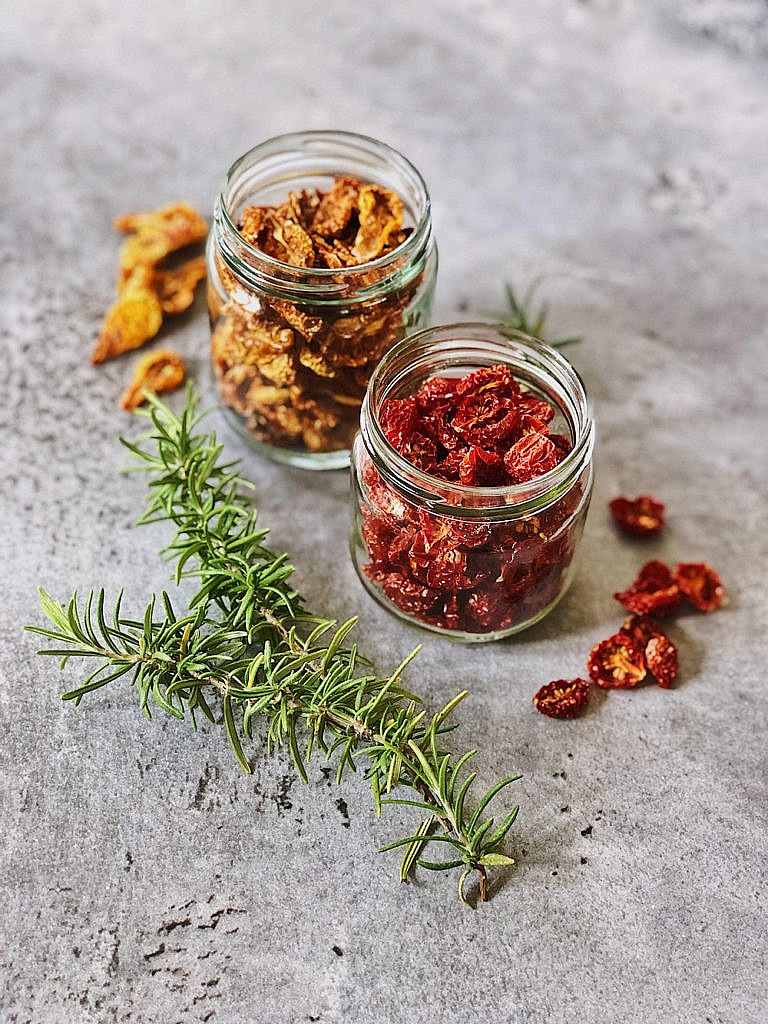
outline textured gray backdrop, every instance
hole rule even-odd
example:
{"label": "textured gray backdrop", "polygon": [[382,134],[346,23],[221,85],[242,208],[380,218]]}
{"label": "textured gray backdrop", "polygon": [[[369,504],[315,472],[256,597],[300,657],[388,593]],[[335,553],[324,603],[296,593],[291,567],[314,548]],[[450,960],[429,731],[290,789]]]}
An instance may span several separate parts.
{"label": "textured gray backdrop", "polygon": [[[3,1022],[259,1022],[465,1022],[755,1024],[766,1020],[765,777],[766,376],[768,8],[759,0],[561,0],[367,4],[250,2],[122,4],[50,2],[5,7],[0,27],[2,266],[2,531],[0,814],[3,822],[0,1017]],[[86,358],[111,293],[116,247],[109,220],[117,212],[185,197],[207,211],[230,159],[281,130],[331,126],[367,132],[400,147],[421,168],[431,188],[442,260],[436,314],[443,321],[497,310],[504,282],[543,275],[556,329],[581,331],[586,340],[571,352],[594,397],[599,425],[596,492],[577,579],[566,603],[550,619],[517,641],[467,650],[430,638],[409,679],[434,705],[468,685],[460,742],[479,745],[483,777],[519,768],[522,811],[512,842],[518,866],[476,914],[457,906],[452,879],[430,876],[407,888],[396,882],[396,856],[374,853],[398,825],[375,820],[365,785],[352,778],[340,793],[318,764],[305,788],[285,760],[253,749],[254,776],[242,777],[219,731],[139,716],[127,687],[103,692],[76,710],[56,697],[76,677],[36,658],[21,624],[38,619],[34,586],[43,582],[56,595],[102,583],[137,602],[167,581],[156,551],[168,534],[131,527],[144,496],[138,479],[118,477],[117,432],[137,429],[115,405],[133,356],[94,371]],[[533,713],[529,696],[541,682],[582,672],[585,652],[621,620],[610,593],[631,578],[645,555],[710,562],[725,576],[731,604],[715,616],[684,616],[674,630],[684,663],[680,687],[598,696],[582,720],[557,724]],[[245,453],[274,542],[293,553],[301,586],[317,609],[340,618],[359,611],[364,646],[384,669],[421,638],[371,604],[346,561],[346,474],[310,475],[268,464]],[[607,498],[646,489],[669,504],[664,538],[645,547],[618,539],[607,519]],[[165,334],[207,382],[207,324],[200,303]]]}

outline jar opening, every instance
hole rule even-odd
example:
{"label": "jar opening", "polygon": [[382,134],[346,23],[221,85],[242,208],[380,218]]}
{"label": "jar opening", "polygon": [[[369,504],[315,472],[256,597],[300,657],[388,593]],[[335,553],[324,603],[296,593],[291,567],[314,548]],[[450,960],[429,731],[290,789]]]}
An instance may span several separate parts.
{"label": "jar opening", "polygon": [[[304,294],[315,304],[334,302],[353,293],[356,300],[376,298],[378,292],[409,281],[421,272],[432,247],[431,206],[428,190],[418,170],[400,152],[372,138],[347,132],[313,131],[278,136],[256,146],[233,163],[216,202],[214,217],[217,247],[228,268],[249,286],[267,289],[278,295],[300,299]],[[271,257],[245,240],[237,229],[237,221],[247,205],[275,205],[285,200],[289,192],[309,188],[329,188],[335,177],[347,175],[365,182],[375,182],[396,192],[402,200],[410,234],[395,249],[373,260],[339,270],[331,268],[296,267]]]}
{"label": "jar opening", "polygon": [[[361,412],[361,432],[366,448],[380,473],[409,499],[428,504],[433,510],[457,517],[476,517],[478,509],[498,519],[529,515],[550,505],[566,492],[591,458],[594,442],[594,424],[583,382],[573,367],[559,352],[539,340],[496,324],[464,323],[428,329],[401,341],[385,355],[371,378]],[[380,425],[380,413],[386,400],[413,394],[422,382],[434,376],[456,376],[498,363],[508,366],[519,383],[554,406],[568,430],[573,448],[556,467],[526,483],[493,487],[468,485],[447,481],[416,468],[391,445]]]}

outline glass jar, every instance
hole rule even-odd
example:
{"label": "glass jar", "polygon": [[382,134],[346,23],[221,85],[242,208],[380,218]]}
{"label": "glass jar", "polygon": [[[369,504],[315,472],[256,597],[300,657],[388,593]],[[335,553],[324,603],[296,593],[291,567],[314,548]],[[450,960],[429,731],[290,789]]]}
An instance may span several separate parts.
{"label": "glass jar", "polygon": [[[569,362],[554,348],[521,333],[486,324],[458,324],[427,329],[399,343],[386,354],[372,376],[361,411],[360,432],[353,443],[353,525],[350,548],[357,572],[366,589],[390,611],[427,629],[466,642],[490,641],[521,631],[546,616],[565,593],[572,576],[574,554],[583,529],[592,489],[594,425],[583,382]],[[467,486],[438,478],[413,466],[390,444],[381,427],[381,412],[386,401],[412,396],[425,381],[436,376],[461,377],[477,369],[502,364],[507,367],[524,390],[549,403],[556,412],[549,429],[566,437],[571,448],[556,467],[529,482],[501,487]]]}
{"label": "glass jar", "polygon": [[[229,420],[254,447],[280,461],[313,469],[338,468],[348,464],[351,443],[358,426],[360,405],[374,367],[391,345],[428,322],[437,266],[437,253],[432,233],[430,200],[424,181],[414,166],[394,149],[371,138],[343,132],[315,131],[280,136],[256,146],[233,164],[216,203],[207,252],[213,369]],[[301,203],[301,190],[328,190],[341,176],[377,184],[398,194],[403,204],[403,240],[390,251],[368,262],[339,268],[296,266],[278,261],[247,241],[237,228],[246,207],[280,206],[293,192]]]}

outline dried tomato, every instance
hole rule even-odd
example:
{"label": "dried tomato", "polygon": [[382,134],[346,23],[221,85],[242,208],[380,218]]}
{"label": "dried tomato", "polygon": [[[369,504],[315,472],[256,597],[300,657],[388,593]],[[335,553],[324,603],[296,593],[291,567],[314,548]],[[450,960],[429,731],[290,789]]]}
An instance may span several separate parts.
{"label": "dried tomato", "polygon": [[536,478],[556,467],[561,460],[561,454],[553,442],[544,434],[535,431],[525,435],[517,441],[504,458],[505,467],[513,481],[519,483],[526,482]]}
{"label": "dried tomato", "polygon": [[705,612],[713,612],[722,605],[724,598],[724,589],[720,577],[711,567],[704,563],[679,563],[676,567],[674,573],[674,579],[680,591],[697,610]]}
{"label": "dried tomato", "polygon": [[401,446],[401,453],[414,467],[430,474],[437,466],[437,449],[433,441],[418,431],[412,434]]}
{"label": "dried tomato", "polygon": [[509,368],[501,364],[488,367],[483,367],[457,380],[456,395],[461,396],[472,394],[479,394],[491,391],[497,392],[505,397],[512,397],[521,395],[520,387]]}
{"label": "dried tomato", "polygon": [[516,409],[509,400],[493,392],[484,392],[468,395],[463,399],[451,422],[451,428],[471,445],[493,444],[498,445],[520,429],[521,419]]}
{"label": "dried tomato", "polygon": [[665,638],[666,634],[660,626],[648,615],[634,615],[627,618],[619,632],[629,635],[636,643],[640,648],[645,649],[649,640],[655,637]]}
{"label": "dried tomato", "polygon": [[430,611],[437,602],[440,596],[439,591],[416,583],[400,573],[388,573],[382,581],[382,587],[384,594],[406,613],[421,616]]}
{"label": "dried tomato", "polygon": [[670,688],[677,675],[678,669],[678,657],[677,650],[673,642],[667,636],[654,636],[648,641],[644,651],[647,666],[661,688]]}
{"label": "dried tomato", "polygon": [[456,389],[460,378],[441,376],[433,376],[422,383],[417,392],[416,397],[419,407],[422,413],[433,411],[437,408],[448,406],[456,395]]}
{"label": "dried tomato", "polygon": [[380,419],[382,430],[392,445],[398,449],[416,432],[419,426],[420,420],[416,398],[406,398],[401,400],[386,402],[383,408]]}
{"label": "dried tomato", "polygon": [[[576,485],[539,516],[493,524],[438,515],[424,508],[417,510],[386,485],[364,462],[361,471],[362,490],[385,527],[385,532],[365,525],[361,531],[371,559],[364,571],[382,587],[387,597],[403,610],[441,628],[474,632],[503,631],[536,615],[556,599],[573,552],[573,537],[566,525],[582,502],[582,488]],[[571,450],[571,442],[562,435],[546,436],[556,411],[546,401],[522,390],[507,366],[490,366],[461,377],[436,376],[423,382],[414,396],[386,400],[379,416],[383,429],[396,450],[417,467],[440,479],[476,487],[504,486],[545,473]]]}
{"label": "dried tomato", "polygon": [[502,458],[496,453],[477,446],[473,446],[465,452],[459,465],[459,479],[462,484],[473,486],[497,486],[503,484],[505,477],[505,467]]}
{"label": "dried tomato", "polygon": [[531,699],[537,711],[546,716],[556,718],[567,718],[576,716],[588,703],[590,691],[589,682],[580,678],[568,680],[557,680],[543,685]]}
{"label": "dried tomato", "polygon": [[595,645],[589,655],[587,662],[587,669],[592,681],[603,688],[631,688],[644,679],[647,674],[644,651],[625,633],[618,633]]}
{"label": "dried tomato", "polygon": [[661,616],[671,613],[679,604],[680,591],[668,567],[660,561],[652,560],[644,565],[634,582],[625,590],[614,594],[615,599],[629,611],[639,614],[653,614]]}
{"label": "dried tomato", "polygon": [[608,505],[616,525],[626,534],[637,537],[645,537],[658,533],[663,525],[665,508],[663,504],[649,495],[642,495],[634,499],[629,499],[622,497],[615,498]]}
{"label": "dried tomato", "polygon": [[508,628],[514,619],[511,613],[509,599],[496,587],[490,588],[486,587],[477,590],[470,595],[467,602],[467,613],[470,620],[472,629],[479,627],[483,631],[489,631]]}
{"label": "dried tomato", "polygon": [[539,432],[546,432],[547,426],[555,416],[555,409],[549,403],[530,394],[521,397],[515,404],[521,419],[523,431],[535,430]]}

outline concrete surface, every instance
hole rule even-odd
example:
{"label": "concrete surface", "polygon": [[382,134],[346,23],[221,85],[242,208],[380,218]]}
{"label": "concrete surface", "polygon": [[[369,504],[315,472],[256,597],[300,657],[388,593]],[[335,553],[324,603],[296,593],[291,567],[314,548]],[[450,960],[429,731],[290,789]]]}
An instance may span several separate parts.
{"label": "concrete surface", "polygon": [[[198,1022],[431,1022],[757,1024],[768,1018],[765,966],[766,740],[765,654],[766,378],[768,7],[757,0],[562,0],[368,4],[255,2],[112,4],[71,1],[5,6],[1,23],[2,381],[2,656],[0,1018],[4,1022]],[[396,881],[396,856],[374,853],[399,825],[375,821],[365,786],[353,779],[339,792],[318,765],[303,788],[286,762],[253,749],[254,776],[242,777],[219,731],[141,717],[127,688],[100,693],[77,711],[56,698],[77,677],[37,658],[21,624],[37,620],[35,584],[61,595],[102,582],[137,602],[167,581],[156,553],[166,531],[132,529],[143,496],[140,481],[118,476],[117,432],[136,429],[114,404],[134,358],[92,370],[86,357],[111,292],[116,250],[109,219],[119,211],[185,197],[207,210],[229,160],[259,140],[283,130],[322,126],[362,130],[393,143],[412,156],[432,187],[442,259],[437,319],[494,311],[504,283],[543,275],[556,329],[579,331],[586,340],[571,352],[595,399],[600,429],[597,488],[576,585],[556,615],[518,641],[472,650],[429,639],[409,678],[435,704],[468,684],[460,742],[478,745],[484,777],[519,768],[522,809],[512,846],[519,865],[476,914],[457,906],[452,879],[430,876],[407,888]],[[622,619],[610,594],[652,556],[713,562],[726,579],[731,604],[713,617],[685,615],[673,629],[683,657],[682,684],[671,693],[651,687],[594,700],[590,713],[575,723],[550,722],[531,711],[530,695],[542,681],[581,672],[586,651]],[[365,646],[381,667],[390,666],[419,638],[368,601],[346,560],[346,475],[306,475],[245,456],[275,543],[290,548],[309,600],[327,614],[361,613]],[[645,547],[618,539],[606,518],[606,500],[646,489],[667,501],[670,521],[663,538]],[[201,305],[168,333],[206,381],[207,326]]]}

